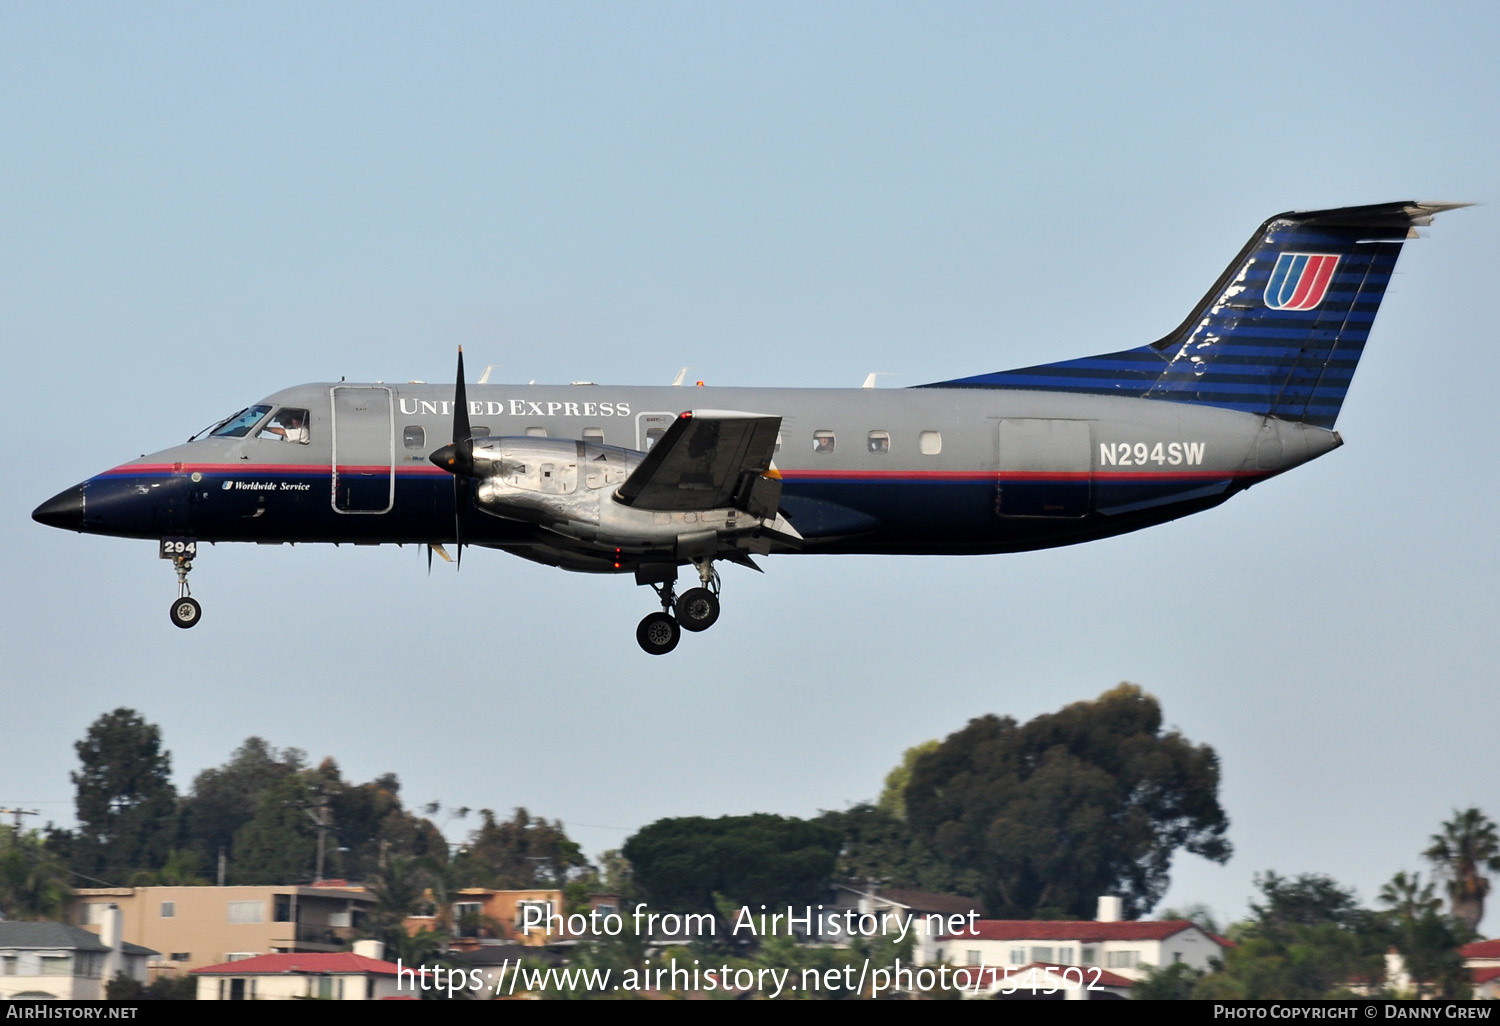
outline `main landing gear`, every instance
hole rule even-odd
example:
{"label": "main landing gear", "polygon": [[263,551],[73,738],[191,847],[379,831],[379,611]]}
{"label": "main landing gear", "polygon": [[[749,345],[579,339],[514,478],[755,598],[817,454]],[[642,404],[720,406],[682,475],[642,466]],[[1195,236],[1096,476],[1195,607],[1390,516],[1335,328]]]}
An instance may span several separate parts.
{"label": "main landing gear", "polygon": [[700,632],[706,630],[716,622],[720,613],[719,576],[709,559],[697,564],[701,583],[678,598],[675,594],[675,567],[673,578],[661,581],[648,581],[662,603],[662,611],[649,614],[638,625],[636,636],[641,648],[650,655],[662,655],[672,651],[680,641],[682,631]]}
{"label": "main landing gear", "polygon": [[171,556],[178,580],[178,598],[172,603],[169,612],[172,623],[179,628],[186,629],[193,627],[198,623],[202,615],[200,603],[191,597],[187,576],[192,568],[191,557],[182,555]]}

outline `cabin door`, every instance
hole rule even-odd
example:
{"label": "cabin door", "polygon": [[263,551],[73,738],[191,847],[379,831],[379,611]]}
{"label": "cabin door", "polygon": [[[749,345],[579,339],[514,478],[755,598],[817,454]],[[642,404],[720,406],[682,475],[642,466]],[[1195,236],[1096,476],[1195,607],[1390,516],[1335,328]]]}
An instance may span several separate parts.
{"label": "cabin door", "polygon": [[350,514],[382,514],[390,511],[394,504],[394,433],[394,401],[392,389],[382,386],[333,386],[332,391],[332,503],[336,512]]}
{"label": "cabin door", "polygon": [[998,422],[998,476],[995,506],[997,515],[1023,517],[1083,517],[1089,512],[1092,498],[1091,421],[1041,419],[1005,419]]}

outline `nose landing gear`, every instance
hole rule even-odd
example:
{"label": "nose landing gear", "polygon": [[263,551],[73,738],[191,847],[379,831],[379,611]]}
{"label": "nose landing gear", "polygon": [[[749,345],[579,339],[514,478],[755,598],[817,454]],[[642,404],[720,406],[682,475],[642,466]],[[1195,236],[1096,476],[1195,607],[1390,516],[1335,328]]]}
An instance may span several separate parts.
{"label": "nose landing gear", "polygon": [[196,542],[168,539],[161,541],[160,557],[171,559],[178,579],[178,596],[169,609],[169,615],[172,623],[179,628],[187,629],[196,625],[202,617],[201,603],[192,598],[187,578],[192,569],[192,560],[196,553]]}

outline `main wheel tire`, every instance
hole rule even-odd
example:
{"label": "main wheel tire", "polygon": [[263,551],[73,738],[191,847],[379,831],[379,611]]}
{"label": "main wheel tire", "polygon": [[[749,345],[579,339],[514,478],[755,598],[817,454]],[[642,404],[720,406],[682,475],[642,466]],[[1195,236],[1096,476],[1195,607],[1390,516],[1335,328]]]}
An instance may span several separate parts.
{"label": "main wheel tire", "polygon": [[678,598],[675,607],[677,621],[682,629],[695,632],[704,631],[716,622],[720,613],[720,604],[717,596],[707,588],[700,587],[691,589]]}
{"label": "main wheel tire", "polygon": [[172,623],[179,628],[187,629],[196,625],[201,618],[201,605],[194,599],[190,597],[183,597],[174,601],[171,606],[169,612]]}
{"label": "main wheel tire", "polygon": [[677,645],[681,636],[681,630],[677,621],[663,611],[647,615],[638,625],[637,634],[638,643],[645,652],[652,655],[661,655],[671,652]]}

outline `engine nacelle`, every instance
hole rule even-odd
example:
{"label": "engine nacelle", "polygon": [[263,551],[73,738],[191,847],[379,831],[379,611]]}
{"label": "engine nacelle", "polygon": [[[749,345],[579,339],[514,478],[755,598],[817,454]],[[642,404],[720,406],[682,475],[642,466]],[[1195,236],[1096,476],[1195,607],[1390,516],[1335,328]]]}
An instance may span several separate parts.
{"label": "engine nacelle", "polygon": [[681,511],[645,510],[621,503],[615,494],[645,458],[645,453],[580,440],[525,437],[475,438],[473,445],[475,504],[482,511],[499,517],[531,523],[597,550],[669,555],[674,559],[706,559],[724,550],[768,552],[775,535],[788,543],[800,541],[800,535],[773,508],[763,517],[735,507]]}

